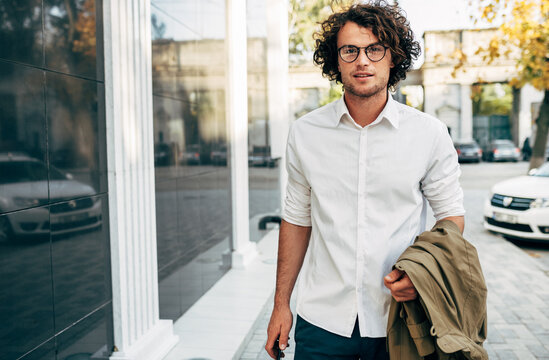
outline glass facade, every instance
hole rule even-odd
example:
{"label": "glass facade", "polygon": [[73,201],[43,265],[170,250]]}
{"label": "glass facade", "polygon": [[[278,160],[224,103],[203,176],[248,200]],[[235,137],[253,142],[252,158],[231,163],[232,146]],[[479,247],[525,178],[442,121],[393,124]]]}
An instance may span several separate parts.
{"label": "glass facade", "polygon": [[258,242],[269,230],[269,226],[259,225],[267,218],[280,215],[280,170],[278,166],[279,159],[271,156],[271,149],[268,94],[268,84],[269,76],[267,66],[268,45],[267,40],[267,19],[266,0],[247,0],[247,33],[248,39],[247,43],[248,89],[248,131],[249,171],[249,204],[250,226],[250,241]]}
{"label": "glass facade", "polygon": [[112,330],[112,297],[111,292],[107,197],[103,58],[102,41],[102,12],[100,0],[20,0],[0,2],[0,289],[0,317],[6,325],[0,329],[0,359],[65,359],[73,357],[107,359],[113,347]]}
{"label": "glass facade", "polygon": [[230,264],[223,263],[222,255],[230,250],[230,238],[232,230],[232,218],[231,214],[229,144],[225,114],[225,0],[213,0],[209,2],[152,0],[152,48],[155,163],[160,318],[177,319],[229,269]]}

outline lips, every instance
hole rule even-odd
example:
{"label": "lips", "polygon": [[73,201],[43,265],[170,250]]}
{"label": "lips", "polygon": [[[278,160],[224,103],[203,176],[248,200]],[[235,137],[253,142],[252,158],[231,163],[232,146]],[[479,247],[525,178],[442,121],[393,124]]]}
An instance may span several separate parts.
{"label": "lips", "polygon": [[353,74],[353,77],[360,78],[367,78],[373,76],[373,74],[367,73],[357,73]]}

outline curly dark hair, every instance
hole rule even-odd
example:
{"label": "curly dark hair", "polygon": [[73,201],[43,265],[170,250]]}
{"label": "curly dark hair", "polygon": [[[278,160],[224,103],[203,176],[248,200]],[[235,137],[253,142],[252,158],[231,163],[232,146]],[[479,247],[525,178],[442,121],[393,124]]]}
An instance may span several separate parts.
{"label": "curly dark hair", "polygon": [[406,78],[406,72],[411,66],[413,60],[417,59],[421,51],[419,43],[414,40],[414,36],[404,12],[396,5],[390,5],[384,0],[376,0],[366,4],[355,4],[341,12],[330,15],[328,19],[321,23],[321,30],[315,33],[315,50],[313,58],[315,64],[321,66],[323,75],[330,79],[342,83],[341,75],[338,69],[337,37],[340,29],[349,21],[370,29],[377,38],[390,49],[394,66],[390,71],[388,87],[392,88],[401,80]]}

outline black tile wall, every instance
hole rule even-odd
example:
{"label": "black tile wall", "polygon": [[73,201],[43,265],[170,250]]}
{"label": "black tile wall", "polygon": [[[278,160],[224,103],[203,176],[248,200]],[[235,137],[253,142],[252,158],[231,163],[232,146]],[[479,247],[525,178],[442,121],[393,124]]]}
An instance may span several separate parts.
{"label": "black tile wall", "polygon": [[98,65],[102,62],[103,56],[99,51],[102,47],[96,47],[98,27],[97,17],[101,15],[98,1],[88,0],[62,1],[56,0],[44,0],[44,17],[46,26],[44,35],[45,51],[45,66],[49,69],[65,73],[103,81],[102,67]]}
{"label": "black tile wall", "polygon": [[8,214],[0,215],[0,229],[5,235],[0,244],[0,289],[0,317],[4,325],[0,329],[0,336],[2,359],[15,359],[25,354],[54,336],[54,323],[49,224],[49,207],[39,207],[31,209],[12,212]]}
{"label": "black tile wall", "polygon": [[112,308],[108,224],[103,68],[101,0],[0,0],[0,316],[4,325],[0,331],[0,359],[78,359],[86,355],[107,359],[112,350]]}
{"label": "black tile wall", "polygon": [[105,213],[107,200],[106,195],[76,199],[77,207],[71,209],[71,201],[52,205],[50,209],[60,208],[61,212],[50,211],[52,234],[52,265],[54,290],[55,322],[56,332],[60,332],[92,312],[110,300],[108,270],[110,263],[109,254],[108,230],[102,220],[109,218]]}
{"label": "black tile wall", "polygon": [[82,360],[87,359],[108,360],[111,353],[109,346],[111,333],[112,313],[112,307],[109,302],[78,322],[65,331],[61,333],[56,337],[58,353],[57,360]]}
{"label": "black tile wall", "polygon": [[42,0],[4,0],[0,2],[0,58],[19,62],[37,66],[43,66],[43,33]]}
{"label": "black tile wall", "polygon": [[[56,360],[56,344],[55,339],[51,339],[41,345],[18,360]],[[12,358],[5,358],[10,360],[14,358]]]}
{"label": "black tile wall", "polygon": [[99,114],[99,102],[104,102],[103,93],[103,84],[98,84],[97,82],[54,73],[46,73],[46,112],[48,125],[49,155],[50,165],[71,177],[79,183],[57,182],[51,179],[50,186],[50,196],[53,202],[80,196],[86,196],[106,192],[106,171],[104,153],[100,149],[105,147],[105,133],[99,132],[100,124],[105,122],[104,113]]}

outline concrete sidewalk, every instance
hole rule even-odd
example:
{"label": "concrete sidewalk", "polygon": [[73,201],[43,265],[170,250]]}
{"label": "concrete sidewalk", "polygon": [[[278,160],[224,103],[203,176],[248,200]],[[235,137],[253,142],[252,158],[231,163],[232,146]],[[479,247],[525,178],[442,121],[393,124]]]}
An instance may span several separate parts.
{"label": "concrete sidewalk", "polygon": [[[488,288],[488,339],[485,346],[491,359],[510,360],[549,359],[549,269],[517,247],[500,236],[487,232],[482,225],[482,212],[483,202],[486,196],[485,191],[477,190],[465,191],[465,203],[467,211],[465,237],[477,248]],[[244,360],[270,359],[263,348],[266,341],[266,329],[272,307],[272,300],[270,305],[264,312],[254,331],[250,341],[239,359]],[[293,359],[294,344],[291,340],[291,346],[286,352],[286,359]]]}

